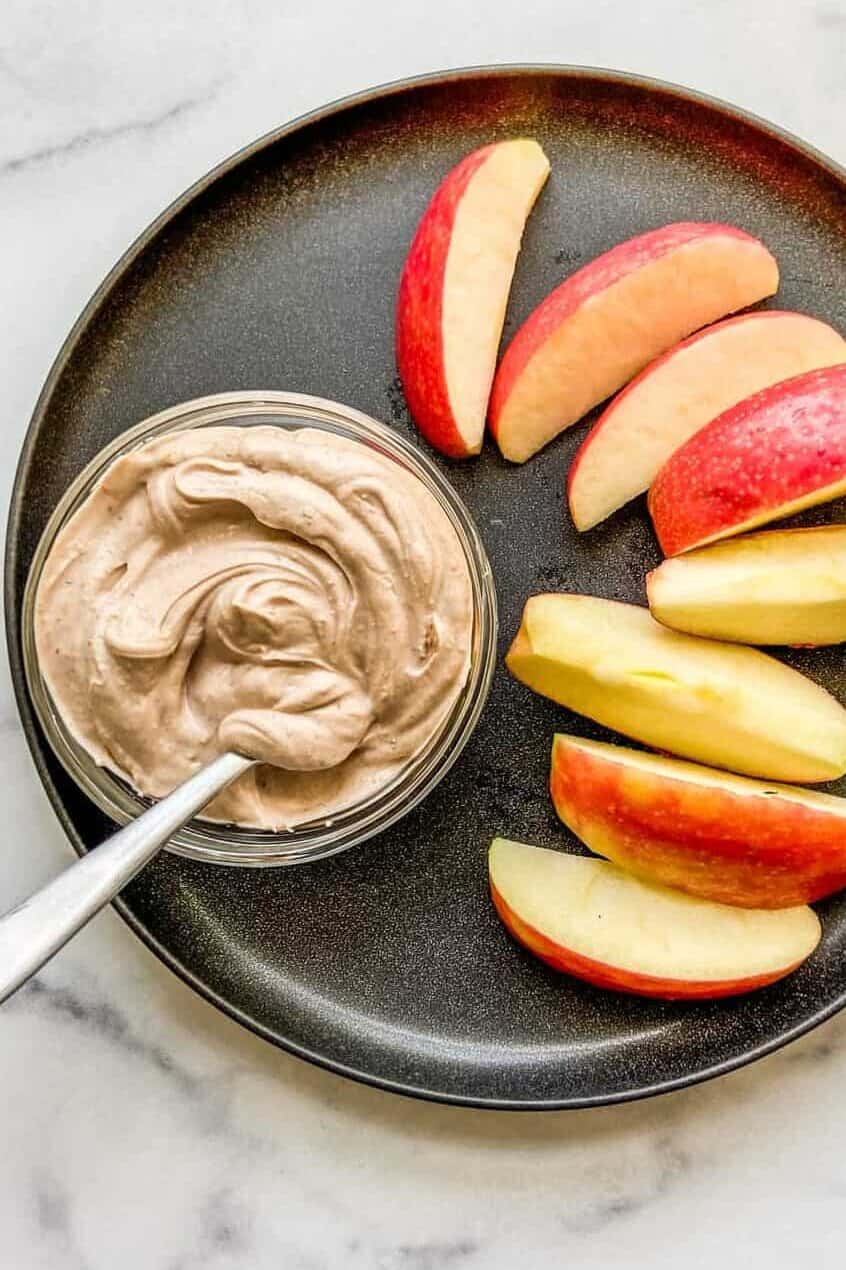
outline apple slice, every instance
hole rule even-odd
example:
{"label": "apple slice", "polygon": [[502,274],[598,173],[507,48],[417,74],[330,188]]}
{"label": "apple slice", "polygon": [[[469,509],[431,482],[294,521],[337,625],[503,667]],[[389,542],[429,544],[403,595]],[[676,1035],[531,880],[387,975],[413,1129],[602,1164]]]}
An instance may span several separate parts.
{"label": "apple slice", "polygon": [[783,908],[820,899],[846,886],[846,800],[818,792],[752,780],[683,761],[559,734],[552,746],[550,789],[557,816],[592,850],[644,878],[718,902],[754,908]]}
{"label": "apple slice", "polygon": [[722,542],[667,560],[646,577],[650,610],[656,619],[671,628],[710,638],[756,644],[827,645],[846,641],[846,525],[835,525],[817,528],[770,530]]}
{"label": "apple slice", "polygon": [[775,910],[741,909],[708,901],[642,881],[607,861],[571,855],[497,838],[489,851],[489,874],[492,900],[506,928],[526,948],[550,966],[600,987],[665,999],[703,999],[733,995],[770,984],[790,973],[809,957],[818,944],[822,931],[814,911],[804,906]]}
{"label": "apple slice", "polygon": [[614,247],[572,275],[546,297],[517,332],[505,353],[495,377],[489,409],[489,426],[505,458],[521,463],[624,384],[653,359],[702,326],[775,293],[778,285],[778,264],[761,242],[735,227],[720,224],[677,223],[646,233]]}
{"label": "apple slice", "polygon": [[846,365],[811,371],[765,389],[719,415],[677,450],[661,468],[649,492],[648,506],[664,554],[671,556],[786,516],[846,493]]}
{"label": "apple slice", "polygon": [[529,687],[567,707],[646,744],[711,765],[773,780],[808,782],[831,780],[846,772],[846,710],[821,687],[774,658],[756,650],[670,631],[653,619],[645,608],[589,596],[549,594],[531,597],[525,607],[522,624],[505,660],[510,672]]}
{"label": "apple slice", "polygon": [[725,410],[765,387],[810,370],[846,362],[846,342],[830,325],[799,313],[767,311],[733,317],[701,331],[654,361],[610,403],[577,452],[569,472],[568,497],[573,522],[580,531],[589,529],[648,488],[663,464],[678,447]]}
{"label": "apple slice", "polygon": [[470,154],[447,175],[429,204],[412,241],[400,281],[396,323],[396,355],[400,377],[411,413],[424,436],[440,451],[457,459],[480,451],[489,396],[511,283],[525,223],[549,172],[549,163],[540,146],[533,140],[521,139],[492,144]]}

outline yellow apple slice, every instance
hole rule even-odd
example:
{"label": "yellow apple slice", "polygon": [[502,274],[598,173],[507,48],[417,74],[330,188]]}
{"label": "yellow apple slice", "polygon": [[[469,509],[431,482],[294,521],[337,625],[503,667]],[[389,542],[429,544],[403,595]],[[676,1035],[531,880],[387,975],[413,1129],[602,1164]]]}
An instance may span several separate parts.
{"label": "yellow apple slice", "polygon": [[622,386],[652,360],[697,329],[776,292],[779,272],[774,258],[761,242],[733,226],[710,223],[677,223],[646,233],[614,247],[571,276],[545,298],[514,336],[498,368],[491,395],[489,426],[505,458],[521,463]]}
{"label": "yellow apple slice", "polygon": [[457,459],[478,452],[481,446],[489,396],[509,293],[525,222],[548,175],[550,165],[540,146],[531,139],[518,139],[489,145],[470,154],[447,175],[432,199],[414,236],[402,274],[397,305],[396,344],[398,370],[409,407],[422,434],[440,451]]}
{"label": "yellow apple slice", "polygon": [[497,838],[489,850],[489,874],[492,899],[505,926],[519,942],[548,965],[600,987],[666,999],[702,999],[733,995],[768,985],[790,973],[812,954],[821,936],[819,920],[811,909],[803,906],[777,910],[740,909],[708,901],[640,880],[607,861],[571,855]]}
{"label": "yellow apple slice", "polygon": [[667,560],[647,577],[647,589],[651,613],[660,622],[676,630],[715,639],[754,644],[828,645],[846,641],[846,524],[815,528],[765,531],[722,542]]}
{"label": "yellow apple slice", "polygon": [[809,782],[832,780],[846,772],[846,710],[822,688],[774,658],[756,650],[675,632],[655,621],[646,608],[588,596],[547,593],[530,598],[505,663],[513,675],[535,691],[647,745],[711,765],[771,780]]}
{"label": "yellow apple slice", "polygon": [[807,315],[767,310],[732,318],[702,330],[652,363],[612,401],[580,447],[571,465],[568,482],[568,499],[573,522],[581,532],[591,528],[634,497],[646,491],[665,462],[675,450],[719,414],[759,390],[803,372],[846,362],[846,342],[831,326]]}

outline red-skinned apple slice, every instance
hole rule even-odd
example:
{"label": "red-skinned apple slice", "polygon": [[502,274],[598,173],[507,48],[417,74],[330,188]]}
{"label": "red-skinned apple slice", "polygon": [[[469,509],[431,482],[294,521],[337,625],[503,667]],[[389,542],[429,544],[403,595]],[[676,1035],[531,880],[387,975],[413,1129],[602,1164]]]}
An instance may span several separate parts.
{"label": "red-skinned apple slice", "polygon": [[708,638],[754,644],[826,645],[846,642],[846,524],[811,528],[770,530],[733,538],[669,559],[646,577],[650,609],[656,620],[673,629]]}
{"label": "red-skinned apple slice", "polygon": [[665,999],[705,999],[737,994],[772,983],[796,969],[817,948],[821,926],[813,910],[804,906],[778,910],[742,909],[719,904],[642,881],[611,863],[498,839],[489,850],[489,871],[492,899],[505,926],[515,938],[548,965],[600,987]]}
{"label": "red-skinned apple slice", "polygon": [[641,877],[717,902],[751,908],[784,908],[820,899],[846,886],[846,800],[818,792],[753,780],[690,763],[613,745],[558,734],[552,746],[550,791],[558,817],[592,850]]}
{"label": "red-skinned apple slice", "polygon": [[734,227],[712,223],[677,223],[640,235],[608,251],[572,275],[546,297],[517,332],[503,356],[494,381],[489,408],[489,425],[504,457],[521,463],[618,389],[656,357],[699,328],[775,293],[778,285],[778,264],[760,241]]}
{"label": "red-skinned apple slice", "polygon": [[432,198],[413,239],[401,277],[397,304],[396,351],[398,368],[406,399],[417,426],[434,447],[452,457],[461,458],[480,451],[487,407],[510,287],[525,222],[547,177],[550,163],[534,140],[520,139],[489,145],[470,154],[448,174]]}
{"label": "red-skinned apple slice", "polygon": [[663,553],[670,557],[795,513],[846,493],[846,366],[837,366],[805,373],[765,389],[724,412],[677,450],[660,470],[650,490],[648,505]]}
{"label": "red-skinned apple slice", "polygon": [[830,325],[799,313],[768,311],[746,314],[717,323],[676,346],[646,368],[609,405],[582,444],[571,465],[568,482],[568,499],[573,522],[580,531],[588,530],[630,500],[646,491],[669,456],[706,424],[732,406],[764,388],[807,371],[846,362],[846,342]]}

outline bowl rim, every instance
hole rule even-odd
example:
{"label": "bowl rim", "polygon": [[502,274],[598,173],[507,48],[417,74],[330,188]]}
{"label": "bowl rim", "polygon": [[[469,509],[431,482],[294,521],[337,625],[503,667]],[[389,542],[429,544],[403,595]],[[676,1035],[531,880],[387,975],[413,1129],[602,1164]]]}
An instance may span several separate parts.
{"label": "bowl rim", "polygon": [[84,794],[119,825],[127,824],[156,801],[139,793],[121,777],[96,762],[68,728],[41,673],[35,642],[34,604],[44,565],[56,538],[115,461],[165,435],[214,426],[263,426],[324,431],[356,441],[400,466],[423,485],[445,513],[461,547],[470,580],[473,609],[472,645],[467,673],[450,710],[426,742],[388,782],[363,799],[324,818],[317,818],[284,832],[220,824],[198,816],[172,837],[165,849],[188,858],[218,865],[260,868],[309,863],[348,850],[385,830],[409,813],[446,775],[471,737],[486,704],[495,669],[498,631],[497,601],[492,569],[471,513],[448,480],[427,455],[400,434],[360,410],[315,395],[273,390],[245,390],[208,395],[178,403],[142,420],[112,439],[77,473],[50,515],[33,554],[21,604],[21,642],[24,674],[35,715],[53,753]]}

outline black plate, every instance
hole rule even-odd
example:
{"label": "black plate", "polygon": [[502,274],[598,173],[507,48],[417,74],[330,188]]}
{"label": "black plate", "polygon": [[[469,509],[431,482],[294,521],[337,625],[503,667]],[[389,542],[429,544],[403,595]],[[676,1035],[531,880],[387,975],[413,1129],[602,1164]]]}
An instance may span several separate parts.
{"label": "black plate", "polygon": [[[344,400],[414,436],[394,370],[392,327],[396,282],[413,229],[438,180],[469,149],[496,138],[529,133],[544,144],[553,173],[529,224],[510,307],[506,336],[551,286],[586,260],[631,235],[675,219],[728,220],[764,238],[782,263],[778,307],[797,308],[846,327],[846,178],[833,164],[765,124],[676,88],[604,72],[547,68],[507,68],[450,74],[367,93],[291,125],[229,160],[185,195],[142,236],[105,281],[69,337],[45,386],[26,439],[8,524],[6,606],[11,663],[21,714],[41,778],[76,849],[82,852],[112,828],[58,767],[34,719],[23,681],[18,618],[27,568],[47,516],[72,478],[105,442],[147,415],[188,397],[242,388],[289,389]],[[550,738],[554,728],[603,734],[523,689],[500,669],[484,719],[457,766],[421,807],[383,837],[334,860],[289,870],[235,871],[164,855],[126,891],[118,910],[162,959],[210,1000],[268,1039],[331,1069],[399,1091],[485,1106],[549,1108],[611,1102],[665,1090],[726,1071],[786,1042],[843,1006],[846,992],[846,902],[824,904],[824,942],[809,964],[784,982],[754,996],[712,1004],[663,1004],[597,991],[549,971],[512,943],[496,920],[486,894],[485,852],[492,834],[576,848],[551,813],[545,789]],[[642,602],[644,571],[658,560],[642,500],[580,539],[562,513],[563,473],[585,429],[579,426],[522,468],[509,468],[489,445],[478,462],[443,466],[475,514],[497,574],[504,650],[529,592],[560,587]],[[842,652],[837,649],[788,657],[846,700]]]}

